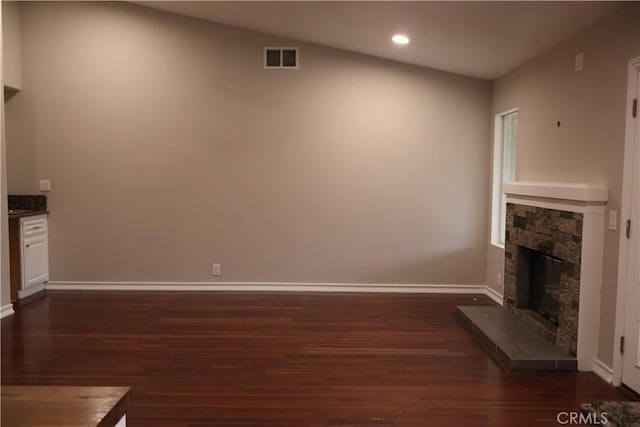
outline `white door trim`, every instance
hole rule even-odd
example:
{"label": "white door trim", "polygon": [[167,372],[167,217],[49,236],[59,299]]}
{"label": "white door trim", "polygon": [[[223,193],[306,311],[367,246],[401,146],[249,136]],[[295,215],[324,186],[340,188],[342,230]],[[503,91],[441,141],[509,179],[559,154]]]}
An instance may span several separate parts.
{"label": "white door trim", "polygon": [[633,162],[634,136],[636,120],[631,117],[631,104],[637,93],[639,82],[638,75],[640,68],[640,57],[629,60],[627,97],[626,110],[627,114],[625,136],[622,199],[620,221],[620,232],[619,255],[617,288],[616,311],[614,333],[613,364],[613,376],[612,381],[613,385],[620,385],[622,381],[622,356],[619,350],[619,341],[624,334],[625,312],[625,302],[627,290],[628,239],[626,240],[624,222],[630,217],[633,176]]}

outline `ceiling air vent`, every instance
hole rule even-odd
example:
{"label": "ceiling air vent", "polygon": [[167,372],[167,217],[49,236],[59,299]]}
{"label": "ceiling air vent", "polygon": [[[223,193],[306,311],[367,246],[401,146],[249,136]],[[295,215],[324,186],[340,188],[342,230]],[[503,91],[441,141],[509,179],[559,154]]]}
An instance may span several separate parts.
{"label": "ceiling air vent", "polygon": [[297,69],[299,64],[298,47],[266,47],[264,50],[264,68],[289,69]]}

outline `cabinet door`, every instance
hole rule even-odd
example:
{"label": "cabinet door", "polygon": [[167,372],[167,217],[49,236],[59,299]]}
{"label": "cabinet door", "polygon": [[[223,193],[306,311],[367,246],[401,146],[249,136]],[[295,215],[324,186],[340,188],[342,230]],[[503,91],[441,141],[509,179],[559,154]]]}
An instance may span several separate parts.
{"label": "cabinet door", "polygon": [[40,236],[23,240],[23,276],[22,287],[23,289],[35,284],[39,284],[48,281],[48,256],[47,241],[45,236]]}

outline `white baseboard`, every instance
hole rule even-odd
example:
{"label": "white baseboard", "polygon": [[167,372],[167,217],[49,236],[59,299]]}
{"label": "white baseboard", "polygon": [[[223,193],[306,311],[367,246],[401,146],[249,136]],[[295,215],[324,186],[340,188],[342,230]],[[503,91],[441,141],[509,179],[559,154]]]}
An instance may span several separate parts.
{"label": "white baseboard", "polygon": [[503,305],[503,295],[499,293],[495,290],[492,288],[486,285],[485,290],[485,294],[494,301],[500,305]]}
{"label": "white baseboard", "polygon": [[11,315],[14,314],[14,310],[12,304],[8,304],[1,307],[0,308],[0,319],[2,319]]}
{"label": "white baseboard", "polygon": [[45,288],[45,284],[43,283],[39,283],[18,291],[18,298],[21,299],[25,298],[39,292],[44,290]]}
{"label": "white baseboard", "polygon": [[281,292],[285,291],[312,292],[351,292],[422,293],[455,294],[484,294],[497,301],[495,291],[491,290],[482,284],[453,285],[433,284],[372,284],[350,283],[306,283],[284,282],[118,282],[96,281],[87,282],[77,281],[49,281],[45,288],[52,290],[77,290],[138,291],[142,290],[151,291],[262,291]]}
{"label": "white baseboard", "polygon": [[613,379],[613,369],[598,359],[596,359],[594,363],[593,372],[600,377],[607,383],[611,384]]}

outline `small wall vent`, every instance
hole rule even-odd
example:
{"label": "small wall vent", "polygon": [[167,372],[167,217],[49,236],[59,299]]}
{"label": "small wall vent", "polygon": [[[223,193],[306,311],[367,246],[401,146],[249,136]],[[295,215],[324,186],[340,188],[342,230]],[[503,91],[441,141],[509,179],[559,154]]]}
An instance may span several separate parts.
{"label": "small wall vent", "polygon": [[264,68],[287,69],[297,69],[299,66],[299,56],[297,47],[265,47],[264,52]]}

